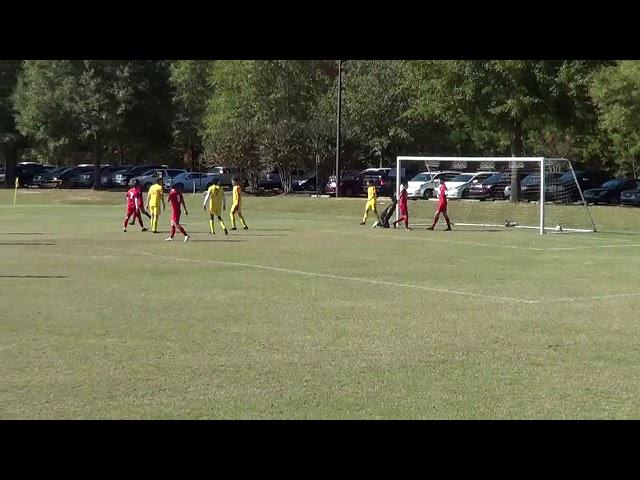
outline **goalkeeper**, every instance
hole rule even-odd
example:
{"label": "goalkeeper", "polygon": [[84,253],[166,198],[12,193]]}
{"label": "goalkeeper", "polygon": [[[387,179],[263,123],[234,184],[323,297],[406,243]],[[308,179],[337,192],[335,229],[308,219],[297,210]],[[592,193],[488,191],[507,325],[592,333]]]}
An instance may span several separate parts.
{"label": "goalkeeper", "polygon": [[390,228],[390,224],[389,221],[395,211],[397,202],[397,198],[395,192],[390,198],[392,203],[384,209],[382,213],[380,222],[374,222],[373,229],[379,226],[383,228]]}

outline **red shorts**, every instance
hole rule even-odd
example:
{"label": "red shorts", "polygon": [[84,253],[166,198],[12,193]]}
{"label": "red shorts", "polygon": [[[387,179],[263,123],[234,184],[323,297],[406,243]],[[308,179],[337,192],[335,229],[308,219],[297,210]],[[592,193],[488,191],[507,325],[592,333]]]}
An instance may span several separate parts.
{"label": "red shorts", "polygon": [[140,211],[136,212],[135,207],[127,207],[127,210],[126,215],[129,216],[136,216],[140,215]]}
{"label": "red shorts", "polygon": [[399,211],[400,217],[404,217],[408,218],[409,217],[408,213],[408,209],[400,209]]}
{"label": "red shorts", "polygon": [[439,204],[437,209],[437,213],[446,213],[447,209],[447,204]]}
{"label": "red shorts", "polygon": [[177,224],[181,223],[180,222],[181,212],[178,212],[172,211],[171,217],[171,221],[176,223]]}

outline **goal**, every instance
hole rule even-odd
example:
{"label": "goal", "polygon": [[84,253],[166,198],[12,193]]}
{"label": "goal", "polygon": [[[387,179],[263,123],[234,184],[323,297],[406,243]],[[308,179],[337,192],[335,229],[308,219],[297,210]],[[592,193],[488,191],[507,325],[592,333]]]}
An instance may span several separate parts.
{"label": "goal", "polygon": [[[472,228],[512,228],[535,229],[541,234],[552,232],[573,232],[577,233],[596,232],[596,227],[583,195],[581,185],[570,161],[564,158],[528,157],[454,157],[432,156],[397,156],[396,178],[400,178],[401,171],[417,172],[416,176],[407,175],[409,197],[426,199],[437,197],[440,182],[444,180],[447,187],[448,208],[454,225]],[[400,183],[396,184],[396,195],[399,195]]]}

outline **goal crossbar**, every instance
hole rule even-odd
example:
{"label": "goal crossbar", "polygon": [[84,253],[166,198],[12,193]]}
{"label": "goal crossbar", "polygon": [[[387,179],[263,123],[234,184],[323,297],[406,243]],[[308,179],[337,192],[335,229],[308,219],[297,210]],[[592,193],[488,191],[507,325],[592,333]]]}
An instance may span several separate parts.
{"label": "goal crossbar", "polygon": [[[520,226],[520,228],[533,228],[537,229],[542,236],[548,228],[544,227],[545,217],[545,163],[562,161],[567,163],[572,174],[581,198],[582,203],[586,210],[593,229],[566,229],[567,231],[582,232],[595,232],[596,228],[583,195],[582,191],[575,175],[571,161],[565,158],[539,157],[467,157],[435,156],[398,156],[396,163],[396,198],[399,198],[400,192],[401,166],[402,161],[424,161],[429,169],[428,162],[474,162],[478,163],[485,162],[497,162],[526,163],[538,165],[540,169],[539,227],[528,227]],[[396,221],[400,215],[396,210]],[[468,225],[489,225],[487,224],[465,224]]]}

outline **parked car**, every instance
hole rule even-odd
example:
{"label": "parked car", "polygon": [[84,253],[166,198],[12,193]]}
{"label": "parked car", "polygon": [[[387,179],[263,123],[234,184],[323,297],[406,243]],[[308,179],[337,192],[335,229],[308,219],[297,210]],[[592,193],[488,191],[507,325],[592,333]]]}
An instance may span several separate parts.
{"label": "parked car", "polygon": [[[278,169],[274,169],[262,176],[258,183],[258,188],[269,189],[282,189],[282,184],[280,175],[277,170]],[[304,176],[304,170],[297,168],[292,170],[291,175],[292,182],[302,179]]]}
{"label": "parked car", "polygon": [[371,168],[365,169],[362,173],[362,187],[363,191],[367,190],[369,181],[373,182],[373,185],[377,187],[378,195],[388,196],[395,192],[396,178],[396,170],[388,167],[384,168]]}
{"label": "parked car", "polygon": [[35,175],[32,182],[34,186],[36,186],[40,188],[53,187],[57,186],[57,182],[52,179],[65,171],[74,167],[66,166],[61,166],[51,170]]}
{"label": "parked car", "polygon": [[[512,173],[509,169],[502,172],[496,173],[490,176],[481,182],[475,183],[469,187],[469,198],[482,201],[487,200],[504,200],[509,198],[505,196],[505,191],[506,187],[511,185]],[[521,182],[524,178],[536,172],[517,170],[518,181]],[[510,190],[506,192],[510,194]]]}
{"label": "parked car", "polygon": [[[91,188],[94,183],[94,179],[95,171],[93,168],[89,171],[83,172],[78,176],[77,187],[82,188]],[[99,178],[101,179],[105,176],[112,174],[121,169],[121,167],[117,166],[105,165],[100,166]]]}
{"label": "parked car", "polygon": [[498,172],[477,172],[473,173],[462,173],[448,181],[445,179],[447,189],[446,194],[447,199],[454,199],[469,198],[469,190],[472,184],[476,184],[485,180]]}
{"label": "parked car", "polygon": [[213,174],[196,172],[184,172],[170,179],[165,180],[164,187],[167,190],[179,184],[182,185],[183,191],[186,193],[196,191],[196,192],[205,191],[212,183],[213,178],[217,177],[217,174]]}
{"label": "parked car", "polygon": [[114,188],[119,186],[115,180],[115,176],[119,174],[127,171],[134,167],[129,165],[123,165],[119,166],[113,166],[114,171],[109,171],[105,173],[100,175],[100,184],[102,188]]}
{"label": "parked car", "polygon": [[[571,170],[566,172],[556,181],[549,184],[548,199],[552,201],[569,202],[581,201],[580,192],[581,189],[584,193],[585,190],[598,187],[611,177],[607,172],[599,170],[576,170],[573,174]],[[580,190],[576,184],[576,178],[580,187]]]}
{"label": "parked car", "polygon": [[430,172],[422,172],[413,177],[408,183],[407,193],[409,198],[417,199],[418,198],[428,199],[436,196],[437,186],[442,178],[446,183],[461,173],[458,171],[436,171]]}
{"label": "parked car", "polygon": [[[363,171],[361,170],[348,170],[340,172],[340,178],[339,195],[348,197],[363,193],[360,175]],[[330,176],[325,188],[326,193],[335,195],[336,191],[336,175]]]}
{"label": "parked car", "polygon": [[[520,183],[520,198],[529,201],[538,201],[540,198],[540,173],[534,173],[524,178]],[[557,183],[559,179],[563,174],[562,172],[547,172],[545,175],[545,200],[550,189],[550,185],[553,185]],[[510,191],[511,187],[509,184],[505,189],[505,198],[510,198]]]}
{"label": "parked car", "polygon": [[243,177],[237,169],[233,168],[230,168],[219,166],[211,168],[207,173],[215,174],[219,174],[219,184],[223,186],[230,187],[232,186],[232,181],[234,177]]}
{"label": "parked car", "polygon": [[621,204],[640,206],[640,180],[636,180],[636,188],[623,191],[621,194],[620,200]]}
{"label": "parked car", "polygon": [[84,166],[77,166],[67,170],[59,174],[57,182],[58,183],[57,188],[77,188],[81,186],[80,181],[80,176],[87,173],[93,175],[94,171],[94,165],[86,165]]}
{"label": "parked car", "polygon": [[315,172],[314,174],[308,175],[301,179],[292,182],[292,189],[295,191],[316,191],[316,177]]}
{"label": "parked car", "polygon": [[33,186],[33,180],[36,175],[46,173],[48,169],[43,165],[33,162],[20,162],[16,167],[16,176],[19,180],[19,186],[24,187]]}
{"label": "parked car", "polygon": [[132,177],[129,181],[129,186],[133,186],[133,185],[136,180],[139,181],[142,186],[144,191],[147,191],[159,177],[163,177],[163,182],[170,181],[177,176],[183,173],[186,173],[186,170],[182,169],[152,169],[145,172],[141,176]]}
{"label": "parked car", "polygon": [[5,167],[0,167],[0,183],[4,183],[6,179],[6,171]]}
{"label": "parked car", "polygon": [[583,192],[584,197],[586,202],[594,204],[600,203],[613,204],[619,204],[621,195],[622,192],[637,187],[637,183],[636,180],[628,178],[618,178],[604,182],[601,187],[597,188],[588,189]]}
{"label": "parked car", "polygon": [[114,176],[114,182],[116,186],[123,187],[127,187],[131,178],[141,175],[147,171],[153,169],[165,169],[170,168],[166,165],[151,164],[153,165],[144,165],[136,166],[132,167],[125,171],[121,172],[117,172]]}

